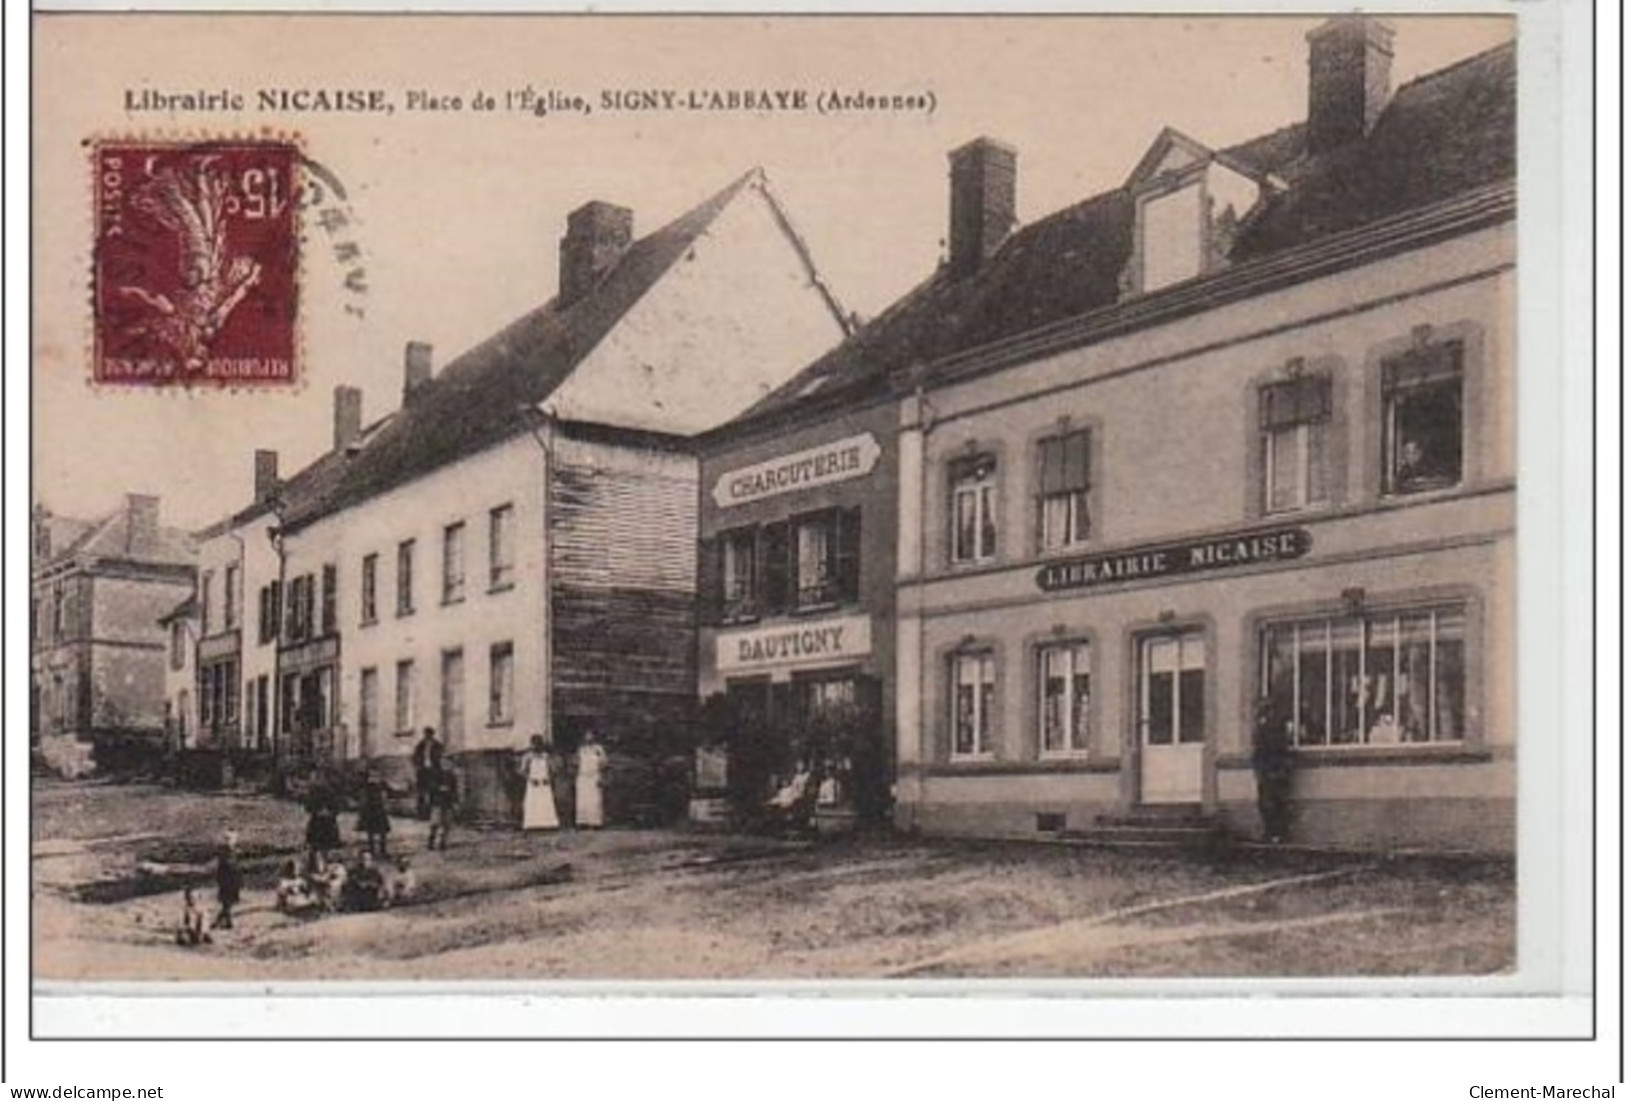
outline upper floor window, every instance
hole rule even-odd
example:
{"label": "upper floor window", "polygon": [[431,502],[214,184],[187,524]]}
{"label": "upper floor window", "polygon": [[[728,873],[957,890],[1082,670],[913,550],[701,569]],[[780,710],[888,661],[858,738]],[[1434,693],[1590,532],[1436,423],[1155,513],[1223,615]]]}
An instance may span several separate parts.
{"label": "upper floor window", "polygon": [[313,575],[306,574],[292,579],[288,585],[286,613],[286,639],[290,642],[298,642],[309,638],[314,629],[315,601],[315,587]]}
{"label": "upper floor window", "polygon": [[987,653],[968,653],[953,656],[950,663],[951,692],[952,756],[978,756],[990,753],[993,736],[996,698],[994,657]]}
{"label": "upper floor window", "polygon": [[802,608],[831,603],[837,599],[837,513],[822,512],[797,518],[793,523],[794,607]]}
{"label": "upper floor window", "polygon": [[239,611],[239,570],[236,564],[229,564],[224,568],[223,581],[223,620],[225,628],[229,630],[238,627]]}
{"label": "upper floor window", "polygon": [[460,521],[445,527],[443,532],[442,581],[442,603],[456,603],[464,598],[465,577],[464,556],[464,540],[466,525]]}
{"label": "upper floor window", "polygon": [[258,641],[263,644],[275,640],[279,623],[282,617],[282,587],[280,581],[273,581],[259,590],[259,618]]}
{"label": "upper floor window", "polygon": [[1463,350],[1460,342],[1421,345],[1382,363],[1384,492],[1390,494],[1406,494],[1447,488],[1461,484],[1463,469]]}
{"label": "upper floor window", "polygon": [[504,505],[492,510],[489,515],[489,587],[494,590],[512,586],[514,577],[514,548],[513,544],[514,512],[512,505]]}
{"label": "upper floor window", "polygon": [[200,575],[199,590],[200,622],[202,636],[207,636],[212,633],[213,621],[213,600],[214,578],[213,571],[205,571]]}
{"label": "upper floor window", "polygon": [[374,623],[377,619],[377,576],[378,554],[369,554],[363,557],[361,565],[360,610],[360,620],[362,624]]}
{"label": "upper floor window", "polygon": [[721,537],[721,557],[722,613],[725,621],[753,617],[761,612],[757,528],[746,528],[724,533]]}
{"label": "upper floor window", "polygon": [[988,562],[995,556],[997,548],[996,485],[997,461],[992,455],[983,454],[953,461],[949,467],[951,530],[951,558],[954,563]]}
{"label": "upper floor window", "polygon": [[51,603],[52,633],[52,641],[60,641],[64,634],[66,618],[65,611],[66,593],[64,585],[59,582],[53,585]]}
{"label": "upper floor window", "polygon": [[338,572],[335,564],[325,564],[322,568],[321,633],[328,636],[337,632],[337,584]]}
{"label": "upper floor window", "polygon": [[1091,680],[1092,674],[1090,648],[1086,641],[1042,646],[1038,651],[1039,682],[1040,748],[1043,754],[1083,753],[1088,750],[1090,727]]}
{"label": "upper floor window", "polygon": [[1292,715],[1293,739],[1299,745],[1369,745],[1463,741],[1466,700],[1466,613],[1462,604],[1447,604],[1395,611],[1327,616],[1268,624],[1263,631],[1263,692]]}
{"label": "upper floor window", "polygon": [[394,723],[395,729],[400,734],[410,732],[415,722],[416,700],[415,662],[408,659],[396,662]]}
{"label": "upper floor window", "polygon": [[397,548],[396,595],[396,612],[397,616],[411,614],[414,610],[413,579],[413,571],[415,552],[415,540],[407,540],[400,543]]}
{"label": "upper floor window", "polygon": [[1264,505],[1267,512],[1289,511],[1324,504],[1328,499],[1328,435],[1331,417],[1331,378],[1316,374],[1263,387],[1260,393],[1260,421],[1262,436],[1264,472]]}
{"label": "upper floor window", "polygon": [[1040,548],[1051,550],[1074,546],[1089,539],[1091,524],[1090,493],[1091,483],[1089,430],[1080,430],[1044,440],[1039,445],[1038,531]]}

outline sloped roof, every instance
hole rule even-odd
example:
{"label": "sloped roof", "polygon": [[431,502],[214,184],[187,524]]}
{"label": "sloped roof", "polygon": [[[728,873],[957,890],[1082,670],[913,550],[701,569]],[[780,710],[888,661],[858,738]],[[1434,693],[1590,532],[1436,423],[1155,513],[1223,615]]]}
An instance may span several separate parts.
{"label": "sloped roof", "polygon": [[198,611],[198,605],[194,596],[189,595],[156,621],[161,625],[165,625],[177,619],[196,618]]}
{"label": "sloped roof", "polygon": [[[1240,226],[1229,257],[1238,265],[1390,216],[1430,205],[1515,174],[1515,53],[1510,42],[1405,84],[1394,93],[1368,137],[1322,155],[1306,155],[1306,124],[1295,124],[1220,151],[1217,157],[1258,177],[1276,176],[1286,188],[1267,192],[1259,208]],[[1133,250],[1134,199],[1126,183],[1021,228],[970,278],[954,278],[945,265],[849,338],[716,433],[722,437],[759,419],[778,420],[803,405],[879,392],[897,373],[929,369],[933,362],[1117,303],[1121,297],[1119,281]]]}
{"label": "sloped roof", "polygon": [[157,530],[157,542],[153,547],[137,548],[132,546],[127,507],[121,506],[96,521],[86,521],[52,517],[64,521],[63,530],[78,529],[78,534],[64,545],[57,545],[53,530],[53,552],[46,561],[53,562],[73,557],[84,556],[107,559],[118,559],[165,565],[191,565],[196,554],[191,535],[183,529],[160,525]]}
{"label": "sloped roof", "polygon": [[[546,399],[699,239],[731,201],[748,186],[763,179],[760,169],[752,169],[688,212],[632,244],[591,290],[562,308],[556,298],[531,311],[453,361],[420,388],[398,412],[371,431],[354,454],[328,453],[290,480],[284,492],[288,525],[296,528],[412,480],[528,429],[535,422],[531,410]],[[780,211],[780,222],[811,272],[810,256]],[[815,281],[833,311],[840,308],[813,271]]]}

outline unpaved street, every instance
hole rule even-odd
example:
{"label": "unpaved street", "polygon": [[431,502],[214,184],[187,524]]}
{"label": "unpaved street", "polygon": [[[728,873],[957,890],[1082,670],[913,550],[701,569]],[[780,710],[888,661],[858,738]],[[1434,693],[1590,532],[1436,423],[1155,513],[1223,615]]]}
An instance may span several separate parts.
{"label": "unpaved street", "polygon": [[[981,976],[1210,976],[1457,974],[1506,970],[1514,964],[1514,880],[1510,864],[1485,860],[1371,860],[1302,853],[1237,854],[1225,860],[1140,851],[880,838],[805,844],[687,832],[625,831],[548,835],[463,830],[446,854],[424,852],[421,823],[395,819],[394,848],[412,854],[423,889],[416,904],[383,913],[291,918],[271,906],[275,868],[299,847],[304,822],[297,806],[258,796],[184,793],[157,787],[41,781],[34,790],[35,974],[37,979],[371,979],[747,979]],[[213,885],[201,866],[227,826],[239,833],[247,886],[236,929],[197,949],[178,948],[171,939],[182,886],[193,885],[212,909]]]}

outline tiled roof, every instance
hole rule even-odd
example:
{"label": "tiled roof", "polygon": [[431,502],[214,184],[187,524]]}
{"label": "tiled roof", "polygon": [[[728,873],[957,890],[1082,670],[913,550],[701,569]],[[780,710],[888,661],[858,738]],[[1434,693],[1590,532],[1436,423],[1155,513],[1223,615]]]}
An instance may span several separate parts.
{"label": "tiled roof", "polygon": [[67,520],[67,524],[80,528],[79,535],[63,546],[53,545],[53,552],[47,561],[54,562],[72,557],[83,556],[106,559],[119,559],[164,565],[191,565],[196,554],[191,535],[183,529],[161,525],[157,530],[157,544],[149,548],[133,548],[130,543],[130,531],[127,508],[122,506],[98,520],[91,522]]}
{"label": "tiled roof", "polygon": [[[1393,95],[1369,136],[1328,153],[1309,158],[1305,151],[1306,125],[1296,124],[1218,152],[1222,159],[1259,177],[1272,176],[1286,185],[1270,193],[1239,229],[1229,257],[1235,266],[1465,193],[1488,183],[1512,179],[1516,168],[1514,50],[1509,43],[1403,85]],[[723,437],[758,420],[774,423],[803,406],[880,392],[895,374],[929,368],[933,362],[1115,304],[1122,298],[1119,281],[1133,251],[1133,199],[1126,185],[1094,196],[1020,229],[970,278],[954,278],[945,266],[820,359],[717,432]]]}
{"label": "tiled roof", "polygon": [[327,454],[290,480],[284,490],[288,526],[295,528],[386,491],[522,432],[535,423],[531,410],[546,399],[705,232],[728,203],[762,173],[754,168],[696,207],[660,229],[636,241],[590,291],[561,309],[555,299],[529,312],[455,360],[418,390],[398,412],[374,428],[354,455]]}

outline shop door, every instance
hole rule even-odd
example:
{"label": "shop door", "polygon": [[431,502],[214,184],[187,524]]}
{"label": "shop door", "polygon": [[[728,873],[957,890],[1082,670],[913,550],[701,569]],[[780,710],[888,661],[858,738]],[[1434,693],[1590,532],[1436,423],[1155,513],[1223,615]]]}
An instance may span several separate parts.
{"label": "shop door", "polygon": [[443,651],[441,662],[440,739],[448,751],[456,752],[463,750],[464,732],[464,671],[463,652],[458,649]]}
{"label": "shop door", "polygon": [[1138,644],[1138,722],[1140,742],[1139,794],[1141,803],[1200,803],[1202,796],[1203,744],[1205,740],[1205,644],[1200,632],[1143,637]]}

